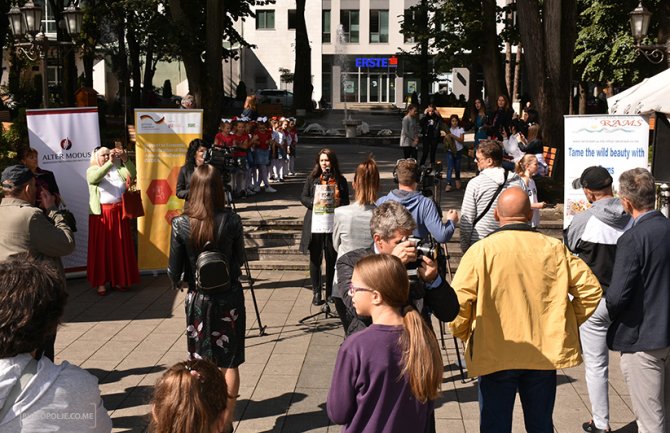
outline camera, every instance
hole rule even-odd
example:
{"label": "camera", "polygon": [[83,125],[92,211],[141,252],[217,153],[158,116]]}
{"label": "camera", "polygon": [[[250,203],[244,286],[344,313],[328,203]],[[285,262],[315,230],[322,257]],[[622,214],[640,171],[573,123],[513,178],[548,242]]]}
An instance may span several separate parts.
{"label": "camera", "polygon": [[233,156],[234,150],[236,148],[222,147],[211,147],[206,151],[204,158],[204,163],[214,166],[222,175],[224,184],[229,184],[231,180],[231,170],[247,170],[247,162],[246,157],[241,156],[237,157]]}
{"label": "camera", "polygon": [[411,242],[415,245],[417,257],[416,264],[419,265],[422,263],[422,257],[425,256],[429,258],[434,261],[437,260],[438,254],[438,249],[436,244],[431,240],[423,240],[417,237],[411,236],[406,239]]}
{"label": "camera", "polygon": [[419,189],[424,197],[432,197],[434,188],[439,182],[442,177],[443,171],[442,161],[437,161],[434,165],[421,168],[419,171],[418,181]]}

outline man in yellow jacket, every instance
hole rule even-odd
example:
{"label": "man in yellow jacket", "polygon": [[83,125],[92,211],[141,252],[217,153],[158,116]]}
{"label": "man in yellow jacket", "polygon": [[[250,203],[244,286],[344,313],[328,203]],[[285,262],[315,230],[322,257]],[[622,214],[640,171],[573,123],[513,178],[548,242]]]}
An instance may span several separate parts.
{"label": "man in yellow jacket", "polygon": [[500,195],[494,216],[501,228],[474,244],[463,257],[452,282],[460,304],[459,316],[449,325],[453,335],[467,342],[465,358],[470,376],[479,376],[480,432],[511,432],[514,402],[518,389],[523,407],[526,431],[553,433],[552,416],[556,392],[556,369],[576,366],[581,363],[578,328],[595,310],[603,293],[597,279],[583,261],[570,253],[560,240],[541,234],[530,227],[532,212],[527,194],[522,188],[513,187],[506,190]]}

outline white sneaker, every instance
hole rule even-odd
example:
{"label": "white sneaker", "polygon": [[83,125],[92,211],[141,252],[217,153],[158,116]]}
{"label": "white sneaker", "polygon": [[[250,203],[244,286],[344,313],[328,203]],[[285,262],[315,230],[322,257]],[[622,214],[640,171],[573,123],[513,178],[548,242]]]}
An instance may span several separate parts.
{"label": "white sneaker", "polygon": [[265,192],[272,193],[274,193],[278,191],[270,186],[268,186],[265,188]]}

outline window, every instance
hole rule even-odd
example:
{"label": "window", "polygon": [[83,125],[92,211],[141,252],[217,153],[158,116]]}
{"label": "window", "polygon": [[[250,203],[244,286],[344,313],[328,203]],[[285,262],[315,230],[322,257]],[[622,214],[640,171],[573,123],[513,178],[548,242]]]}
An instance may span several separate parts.
{"label": "window", "polygon": [[289,9],[288,12],[288,29],[291,30],[295,30],[297,25],[297,13],[296,9]]}
{"label": "window", "polygon": [[389,37],[389,28],[388,26],[389,10],[370,10],[370,43],[388,43]]}
{"label": "window", "polygon": [[413,9],[405,9],[404,14],[404,19],[402,27],[403,28],[404,42],[407,43],[414,43],[415,39],[413,34],[413,30],[415,25],[416,20],[415,14]]}
{"label": "window", "polygon": [[322,12],[322,43],[331,43],[331,10],[324,9]]}
{"label": "window", "polygon": [[57,32],[55,17],[53,11],[53,9],[50,2],[46,0],[37,0],[34,2],[36,6],[43,6],[43,14],[41,23],[43,31],[47,34],[56,34]]}
{"label": "window", "polygon": [[340,21],[343,27],[344,42],[349,43],[359,43],[359,32],[360,28],[359,21],[359,10],[340,10]]}
{"label": "window", "polygon": [[275,29],[275,10],[258,10],[256,13],[256,29]]}

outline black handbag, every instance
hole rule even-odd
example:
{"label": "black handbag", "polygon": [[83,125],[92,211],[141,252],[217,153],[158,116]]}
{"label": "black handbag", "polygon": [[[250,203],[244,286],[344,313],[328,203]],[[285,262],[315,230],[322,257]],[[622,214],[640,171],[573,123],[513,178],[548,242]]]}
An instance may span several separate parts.
{"label": "black handbag", "polygon": [[225,254],[218,250],[219,240],[221,238],[226,219],[224,214],[219,225],[216,237],[213,242],[207,242],[204,247],[203,251],[197,256],[195,267],[195,279],[196,289],[204,292],[213,293],[213,292],[220,293],[230,290],[231,284],[228,259]]}

